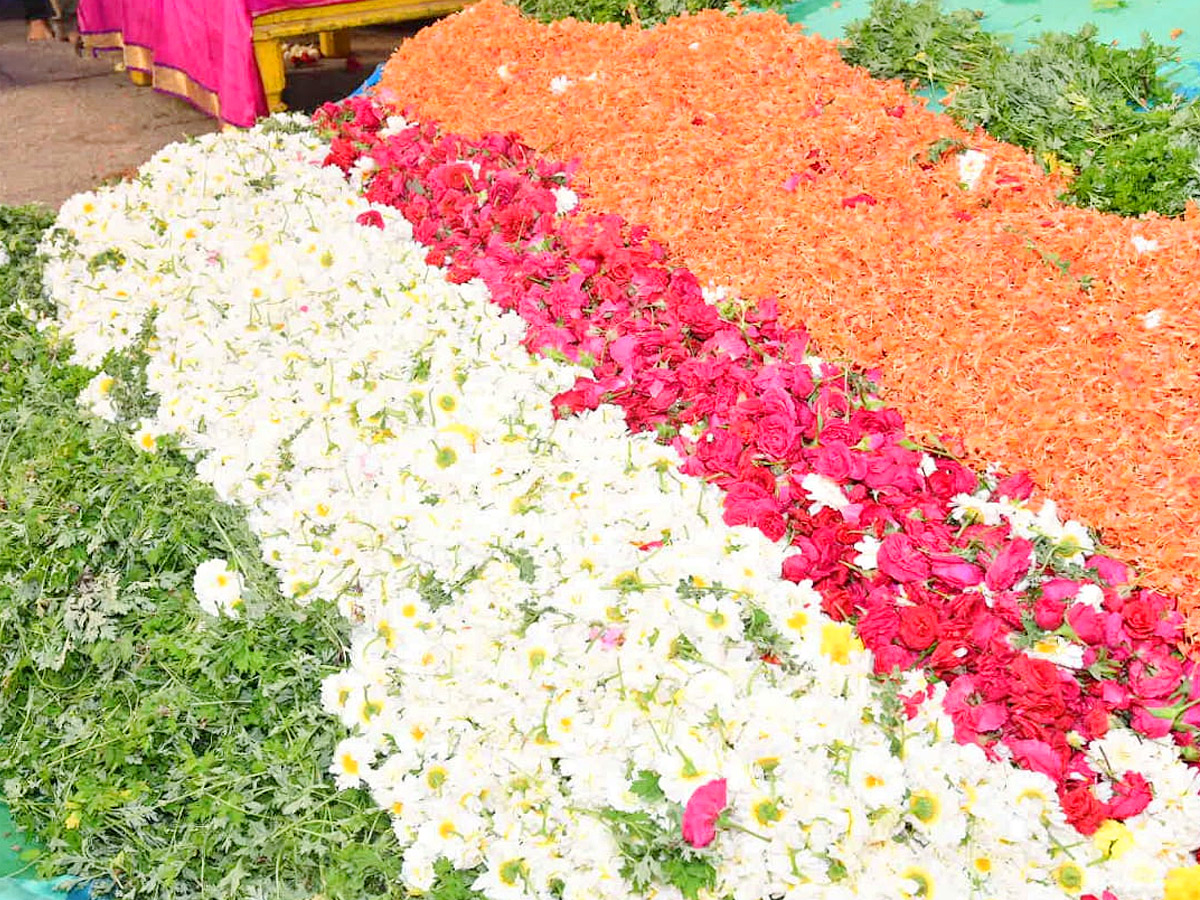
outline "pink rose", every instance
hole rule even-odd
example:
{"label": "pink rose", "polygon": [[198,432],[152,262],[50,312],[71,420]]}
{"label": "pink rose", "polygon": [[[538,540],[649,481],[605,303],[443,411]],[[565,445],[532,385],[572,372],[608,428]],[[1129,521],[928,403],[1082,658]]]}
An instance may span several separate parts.
{"label": "pink rose", "polygon": [[782,414],[775,414],[760,419],[755,423],[754,442],[769,461],[785,461],[790,459],[794,450],[798,447],[802,435],[795,416],[786,416]]}
{"label": "pink rose", "polygon": [[897,582],[905,583],[925,580],[929,577],[930,571],[929,563],[911,538],[901,533],[890,533],[883,539],[877,553],[877,569]]}
{"label": "pink rose", "polygon": [[1038,627],[1046,631],[1054,631],[1063,625],[1066,604],[1061,600],[1043,596],[1035,601],[1034,618]]}
{"label": "pink rose", "polygon": [[1087,568],[1094,569],[1103,581],[1109,585],[1115,586],[1126,584],[1129,580],[1129,569],[1125,564],[1106,556],[1100,555],[1094,555],[1086,560],[1085,564]]}
{"label": "pink rose", "polygon": [[1133,710],[1130,720],[1130,727],[1137,732],[1151,738],[1165,737],[1171,730],[1171,719],[1154,715],[1150,710],[1138,704]]}
{"label": "pink rose", "polygon": [[696,848],[706,847],[715,839],[717,818],[727,805],[727,783],[725,779],[717,779],[697,788],[686,804],[682,819],[682,836],[687,843]]}
{"label": "pink rose", "polygon": [[1053,578],[1042,584],[1042,596],[1052,600],[1064,600],[1075,596],[1080,588],[1080,584],[1069,579],[1061,578]]}
{"label": "pink rose", "polygon": [[1109,802],[1108,814],[1110,818],[1121,820],[1129,818],[1144,811],[1153,798],[1151,786],[1140,773],[1128,771],[1122,780],[1113,785],[1113,796]]}
{"label": "pink rose", "polygon": [[930,555],[930,568],[932,576],[951,588],[960,590],[980,584],[984,579],[984,573],[979,567],[952,553],[939,553]]}
{"label": "pink rose", "polygon": [[1104,615],[1086,604],[1076,604],[1069,609],[1066,617],[1069,624],[1082,641],[1089,644],[1104,644]]}
{"label": "pink rose", "polygon": [[1062,758],[1047,742],[1034,739],[1010,739],[1005,742],[1013,754],[1014,761],[1022,768],[1047,775],[1058,784],[1064,776],[1064,767]]}
{"label": "pink rose", "polygon": [[998,482],[993,493],[995,497],[1000,498],[1007,497],[1013,500],[1025,500],[1031,496],[1034,488],[1034,484],[1028,472],[1022,471],[1007,477]]}
{"label": "pink rose", "polygon": [[994,592],[1008,590],[1027,573],[1031,565],[1033,544],[1028,540],[1017,537],[1001,549],[987,569],[985,580],[987,587]]}

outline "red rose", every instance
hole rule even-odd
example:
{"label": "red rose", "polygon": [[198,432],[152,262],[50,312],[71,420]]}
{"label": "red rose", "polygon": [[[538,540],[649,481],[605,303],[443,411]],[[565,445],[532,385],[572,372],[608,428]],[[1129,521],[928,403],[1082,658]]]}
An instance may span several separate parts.
{"label": "red rose", "polygon": [[890,674],[897,670],[904,672],[910,670],[916,662],[917,655],[911,651],[894,644],[890,644],[872,649],[874,664],[874,673],[878,675],[885,675]]}
{"label": "red rose", "polygon": [[1107,806],[1094,796],[1090,785],[1079,783],[1060,789],[1059,795],[1061,804],[1068,821],[1077,831],[1086,836],[1094,834],[1104,820],[1109,817]]}
{"label": "red rose", "polygon": [[385,227],[381,213],[377,210],[372,209],[359,214],[356,218],[357,223],[364,226],[370,226],[382,229]]}
{"label": "red rose", "polygon": [[1147,780],[1139,773],[1130,771],[1125,773],[1124,778],[1113,785],[1113,796],[1109,803],[1109,816],[1114,819],[1123,820],[1138,814],[1145,810],[1153,798],[1153,792]]}
{"label": "red rose", "polygon": [[1046,660],[1033,658],[1022,654],[1016,657],[1012,664],[1011,671],[1018,684],[1025,688],[1029,693],[1046,694],[1055,694],[1060,693],[1060,680],[1058,668],[1052,663]]}
{"label": "red rose", "polygon": [[980,584],[984,579],[984,573],[979,567],[952,553],[938,553],[930,555],[930,568],[932,576],[951,588],[960,590]]}
{"label": "red rose", "polygon": [[1095,609],[1085,604],[1074,604],[1067,612],[1067,621],[1082,641],[1089,644],[1104,644],[1104,617]]}
{"label": "red rose", "polygon": [[1083,716],[1080,727],[1084,736],[1090,740],[1099,739],[1105,735],[1109,727],[1109,711],[1103,706],[1095,706]]}
{"label": "red rose", "polygon": [[978,486],[978,479],[974,472],[957,462],[946,459],[939,459],[936,470],[926,478],[929,489],[937,498],[948,500],[955,495],[974,492]]}
{"label": "red rose", "polygon": [[928,579],[930,572],[929,563],[911,538],[901,533],[890,533],[883,539],[877,553],[877,568],[884,574],[898,582],[905,583]]}
{"label": "red rose", "polygon": [[903,644],[913,650],[922,651],[928,648],[938,639],[940,628],[939,618],[933,610],[925,606],[902,607],[899,612],[899,638]]}
{"label": "red rose", "polygon": [[1043,596],[1036,599],[1034,611],[1034,618],[1038,627],[1046,631],[1054,631],[1063,625],[1066,604],[1062,601]]}
{"label": "red rose", "polygon": [[754,443],[767,459],[774,462],[790,460],[792,453],[800,445],[801,431],[795,418],[782,415],[771,415],[758,420],[754,433]]}
{"label": "red rose", "polygon": [[985,579],[986,586],[993,592],[1008,590],[1027,573],[1031,565],[1033,543],[1023,538],[1017,537],[1003,547],[988,567]]}
{"label": "red rose", "polygon": [[1013,500],[1025,500],[1031,496],[1034,488],[1034,484],[1028,472],[1023,471],[1007,477],[998,482],[993,493],[996,498],[1008,497]]}
{"label": "red rose", "polygon": [[856,624],[856,632],[866,646],[874,651],[887,645],[900,633],[901,616],[896,607],[893,598],[878,590],[868,598],[865,612]]}
{"label": "red rose", "polygon": [[730,486],[724,498],[724,506],[723,519],[727,525],[752,525],[759,528],[770,540],[779,540],[785,533],[786,527],[777,499],[760,485],[749,482],[739,482]]}
{"label": "red rose", "polygon": [[1158,610],[1150,603],[1143,599],[1137,599],[1125,603],[1120,614],[1123,619],[1123,626],[1126,633],[1135,640],[1147,640],[1155,636],[1161,618]]}

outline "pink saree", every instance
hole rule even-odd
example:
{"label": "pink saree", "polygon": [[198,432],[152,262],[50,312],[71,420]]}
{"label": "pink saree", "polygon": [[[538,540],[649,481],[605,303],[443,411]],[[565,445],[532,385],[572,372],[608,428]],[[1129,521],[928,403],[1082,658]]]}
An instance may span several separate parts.
{"label": "pink saree", "polygon": [[236,126],[247,126],[268,112],[252,45],[252,17],[281,9],[328,4],[329,0],[78,0],[79,30],[92,50],[123,51],[125,67],[150,74],[155,89],[181,97],[209,115]]}

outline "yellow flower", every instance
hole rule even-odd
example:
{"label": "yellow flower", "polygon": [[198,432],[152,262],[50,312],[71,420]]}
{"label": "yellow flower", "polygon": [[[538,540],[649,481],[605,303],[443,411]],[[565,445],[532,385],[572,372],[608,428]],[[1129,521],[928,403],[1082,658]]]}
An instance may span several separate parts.
{"label": "yellow flower", "polygon": [[77,830],[81,823],[81,818],[78,812],[72,811],[66,818],[64,824],[68,830]]}
{"label": "yellow flower", "polygon": [[820,652],[830,658],[833,662],[844,665],[849,662],[849,655],[852,650],[857,651],[863,650],[863,643],[853,634],[852,625],[841,623],[830,622],[823,625],[821,635]]}
{"label": "yellow flower", "polygon": [[1195,900],[1200,897],[1200,865],[1171,869],[1167,874],[1165,882],[1165,892],[1163,900]]}
{"label": "yellow flower", "polygon": [[1104,821],[1093,835],[1093,843],[1102,854],[1104,859],[1118,859],[1134,846],[1134,838],[1129,828],[1117,820],[1109,819]]}
{"label": "yellow flower", "polygon": [[268,244],[264,242],[258,242],[251,246],[246,255],[251,262],[255,270],[260,270],[264,269],[269,265],[270,259],[270,248]]}

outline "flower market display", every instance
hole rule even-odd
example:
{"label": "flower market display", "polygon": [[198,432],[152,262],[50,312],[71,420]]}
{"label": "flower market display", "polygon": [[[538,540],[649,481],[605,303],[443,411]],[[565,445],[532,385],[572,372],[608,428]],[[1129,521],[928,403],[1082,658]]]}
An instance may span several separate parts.
{"label": "flower market display", "polygon": [[[1124,219],[1064,206],[1054,198],[1065,184],[1023,153],[925,110],[898,82],[879,82],[842,62],[833,43],[806,37],[773,13],[732,17],[706,12],[645,31],[566,21],[541,26],[497,2],[484,2],[401,45],[383,79],[398,106],[468,135],[510,130],[557,158],[580,158],[590,205],[648,226],[701,278],[724,281],[745,297],[776,296],[789,321],[806,326],[824,352],[885,368],[887,395],[917,436],[961,438],[967,458],[1025,469],[1073,515],[1102,530],[1107,540],[1192,611],[1200,551],[1192,538],[1200,524],[1196,487],[1199,430],[1195,427],[1196,309],[1188,300],[1199,247],[1194,219]],[[957,166],[958,147],[985,154],[976,178],[965,178]]]}
{"label": "flower market display", "polygon": [[[57,599],[50,573],[4,582],[21,643],[3,684],[76,676],[80,650],[101,663],[119,642],[121,616],[171,608],[176,619],[125,642],[116,666],[159,653],[212,679],[204,695],[128,698],[153,740],[104,754],[110,769],[159,753],[205,787],[162,803],[149,783],[98,793],[58,757],[39,779],[6,777],[9,802],[50,837],[49,857],[119,895],[713,898],[1004,897],[1182,900],[1200,895],[1199,680],[1186,648],[1187,612],[1118,557],[1145,562],[1162,587],[1161,560],[1119,531],[1117,553],[1033,486],[1084,486],[1062,498],[1072,511],[1123,488],[1122,514],[1136,518],[1130,484],[1085,482],[1088,442],[1056,461],[1011,451],[1019,435],[989,408],[961,414],[925,365],[956,352],[960,317],[1014,378],[1004,395],[1035,443],[1054,421],[1017,351],[1049,359],[1087,316],[1113,315],[1116,266],[1082,280],[1054,241],[1126,228],[1134,265],[1177,267],[1190,220],[1125,222],[1055,204],[1050,180],[1015,149],[961,132],[766,16],[698,15],[647,32],[527,23],[487,0],[402,47],[385,74],[388,93],[164,149],[129,182],[69,200],[43,239],[45,300],[22,283],[13,288],[31,328],[19,357],[63,367],[90,441],[118,440],[111,453],[145,488],[212,492],[177,507],[193,538],[152,539],[155,512],[125,524],[146,551],[97,572],[83,563],[106,542],[78,537],[77,583]],[[765,163],[767,97],[756,107],[722,106],[724,87],[779,66],[820,69],[790,84],[789,102],[821,127]],[[204,830],[210,843],[145,877],[127,854],[88,846],[120,829],[168,837]],[[461,87],[405,74],[430,52],[464,58]],[[252,722],[226,724],[218,754],[206,730],[209,706],[256,704]],[[1187,297],[1143,315],[1142,333],[1183,334]],[[636,89],[623,73],[656,69],[710,97],[704,109],[650,80]],[[1158,544],[1186,580],[1187,536],[1159,522]],[[58,608],[67,636],[30,652],[23,642]],[[20,727],[0,732],[19,746],[39,701],[28,683]],[[1001,298],[963,267],[987,265],[1008,282]],[[8,487],[28,531],[46,517]],[[603,143],[607,117],[625,117],[625,144]],[[296,856],[270,858],[272,842],[297,830]],[[642,142],[641,115],[658,114],[660,144]],[[72,741],[87,728],[68,707],[57,721]],[[927,262],[940,245],[964,286]],[[239,754],[274,785],[238,779]],[[706,83],[690,62],[739,70]],[[1155,376],[1182,378],[1188,347]],[[202,642],[185,653],[164,637],[187,632]],[[0,268],[31,259],[27,236]],[[895,142],[923,149],[897,168]],[[878,371],[826,355],[850,350]],[[763,294],[787,270],[790,289]],[[1050,221],[1033,240],[1033,213]]]}

